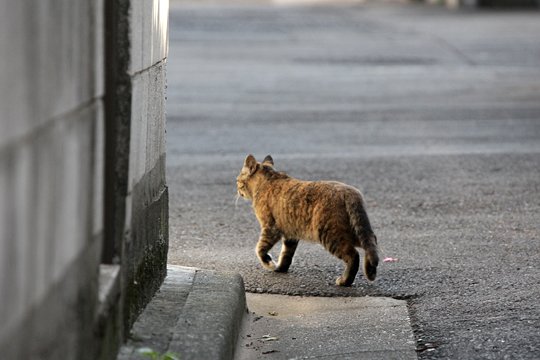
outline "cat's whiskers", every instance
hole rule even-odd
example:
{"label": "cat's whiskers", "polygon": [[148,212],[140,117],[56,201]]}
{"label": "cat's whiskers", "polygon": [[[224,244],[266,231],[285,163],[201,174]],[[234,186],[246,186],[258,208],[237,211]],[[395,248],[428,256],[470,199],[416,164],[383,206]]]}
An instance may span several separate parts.
{"label": "cat's whiskers", "polygon": [[238,202],[241,196],[237,193],[236,195],[235,204],[235,210],[236,210],[238,206]]}

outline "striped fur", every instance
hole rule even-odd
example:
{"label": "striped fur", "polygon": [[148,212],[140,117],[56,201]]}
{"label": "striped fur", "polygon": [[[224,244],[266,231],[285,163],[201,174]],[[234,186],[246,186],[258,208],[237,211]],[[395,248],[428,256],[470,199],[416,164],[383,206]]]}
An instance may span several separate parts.
{"label": "striped fur", "polygon": [[[237,187],[239,195],[252,201],[253,209],[261,227],[260,237],[256,249],[257,256],[264,267],[273,271],[286,272],[291,264],[299,239],[320,243],[332,254],[345,262],[345,271],[336,281],[336,285],[351,286],[358,271],[360,259],[356,247],[363,248],[365,253],[363,266],[365,277],[371,281],[375,280],[378,262],[377,239],[371,227],[365,208],[365,204],[361,192],[355,188],[339,182],[321,181],[302,181],[275,170],[273,159],[268,155],[261,164],[257,160],[250,154],[245,160],[244,165],[237,179]],[[277,265],[272,259],[268,252],[278,241],[283,241],[282,249]]]}

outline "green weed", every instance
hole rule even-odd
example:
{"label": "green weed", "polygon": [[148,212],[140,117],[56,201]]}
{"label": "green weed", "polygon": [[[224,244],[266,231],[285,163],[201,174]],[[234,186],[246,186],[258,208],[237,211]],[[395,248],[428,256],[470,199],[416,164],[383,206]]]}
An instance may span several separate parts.
{"label": "green weed", "polygon": [[151,359],[152,360],[180,360],[180,358],[178,354],[171,352],[167,352],[163,354],[161,354],[158,352],[150,348],[146,347],[142,348],[140,348],[136,351],[140,354]]}

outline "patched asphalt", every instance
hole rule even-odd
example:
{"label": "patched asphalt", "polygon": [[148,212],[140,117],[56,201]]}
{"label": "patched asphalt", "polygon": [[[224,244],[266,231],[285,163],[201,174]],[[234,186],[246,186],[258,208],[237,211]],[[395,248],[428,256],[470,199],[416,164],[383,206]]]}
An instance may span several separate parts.
{"label": "patched asphalt", "polygon": [[[540,75],[540,24],[538,12],[449,11],[438,7],[384,3],[363,5],[276,7],[268,4],[246,5],[171,3],[170,56],[168,62],[168,181],[170,189],[170,263],[240,273],[249,292],[312,296],[385,296],[407,301],[419,358],[509,358],[534,359],[540,356],[539,256],[540,252]],[[396,262],[381,264],[378,279],[370,285],[359,273],[353,287],[345,289],[333,285],[343,265],[317,245],[301,243],[288,274],[273,274],[261,268],[254,253],[259,227],[248,203],[236,200],[235,178],[248,152],[260,158],[272,153],[277,168],[302,179],[335,179],[361,188],[367,200],[369,215],[380,242],[382,255],[400,259]]]}

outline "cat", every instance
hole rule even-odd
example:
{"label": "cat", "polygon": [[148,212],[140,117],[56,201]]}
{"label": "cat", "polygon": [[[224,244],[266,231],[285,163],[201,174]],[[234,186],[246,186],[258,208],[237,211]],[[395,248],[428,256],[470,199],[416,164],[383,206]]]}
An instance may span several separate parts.
{"label": "cat", "polygon": [[[371,281],[375,280],[379,261],[377,239],[371,227],[366,211],[363,197],[359,190],[343,183],[331,181],[304,181],[296,179],[274,169],[274,161],[270,155],[266,156],[262,163],[256,161],[254,155],[248,155],[237,178],[237,187],[238,195],[252,201],[252,206],[261,228],[260,236],[256,248],[256,254],[263,267],[278,272],[287,272],[291,264],[299,240],[317,242],[323,245],[329,252],[345,262],[346,267],[343,273],[335,282],[340,286],[349,286],[354,282],[359,266],[359,255],[355,247],[361,247],[365,251],[363,267],[365,277]],[[277,264],[273,260],[268,251],[282,239],[282,248]]]}

